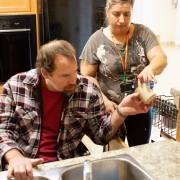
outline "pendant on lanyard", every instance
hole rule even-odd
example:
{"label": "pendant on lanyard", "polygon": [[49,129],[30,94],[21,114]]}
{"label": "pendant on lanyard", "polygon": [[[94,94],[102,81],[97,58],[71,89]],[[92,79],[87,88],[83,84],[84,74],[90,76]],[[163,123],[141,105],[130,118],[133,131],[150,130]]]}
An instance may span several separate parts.
{"label": "pendant on lanyard", "polygon": [[126,80],[127,82],[126,71],[127,67],[128,55],[128,45],[129,35],[129,31],[128,31],[126,36],[126,40],[125,55],[125,59],[123,60],[119,50],[118,49],[117,45],[116,45],[113,33],[111,33],[112,39],[115,46],[117,50],[120,60],[122,64],[123,76],[123,81],[120,85],[120,89],[123,94],[124,92],[124,96],[129,95],[127,94],[132,94],[134,91],[134,86],[133,82],[128,82],[127,84]]}
{"label": "pendant on lanyard", "polygon": [[123,82],[126,83],[126,72],[124,72],[123,77]]}
{"label": "pendant on lanyard", "polygon": [[126,70],[127,66],[128,54],[128,47],[129,33],[129,29],[126,36],[126,42],[125,53],[125,57],[124,61],[119,50],[118,49],[117,45],[116,45],[115,41],[114,37],[115,38],[113,33],[111,33],[111,36],[114,44],[117,50],[120,60],[122,64],[122,69],[124,73],[123,76],[123,81],[125,84],[126,80]]}

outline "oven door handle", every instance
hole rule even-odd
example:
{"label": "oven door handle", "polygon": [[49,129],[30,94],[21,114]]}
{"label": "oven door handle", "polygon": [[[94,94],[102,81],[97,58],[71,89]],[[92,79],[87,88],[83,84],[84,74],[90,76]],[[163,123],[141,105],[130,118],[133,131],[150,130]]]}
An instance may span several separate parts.
{"label": "oven door handle", "polygon": [[0,30],[0,33],[13,32],[28,32],[32,30],[28,29],[8,29],[6,30]]}

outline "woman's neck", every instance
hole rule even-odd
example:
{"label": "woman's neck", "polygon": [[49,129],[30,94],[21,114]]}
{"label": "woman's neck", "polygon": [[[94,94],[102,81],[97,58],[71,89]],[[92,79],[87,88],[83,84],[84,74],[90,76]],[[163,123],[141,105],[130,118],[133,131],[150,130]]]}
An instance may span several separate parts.
{"label": "woman's neck", "polygon": [[112,34],[117,37],[121,37],[125,36],[130,33],[131,29],[130,31],[130,26],[129,29],[128,29],[124,32],[118,33],[120,32],[114,31],[109,27],[111,34]]}
{"label": "woman's neck", "polygon": [[134,30],[133,25],[130,25],[129,29],[124,33],[123,34],[119,34],[116,32],[111,31],[110,27],[109,26],[109,31],[112,36],[113,34],[116,43],[125,43],[126,41],[127,36],[128,34],[129,38],[132,36],[133,30],[133,28]]}

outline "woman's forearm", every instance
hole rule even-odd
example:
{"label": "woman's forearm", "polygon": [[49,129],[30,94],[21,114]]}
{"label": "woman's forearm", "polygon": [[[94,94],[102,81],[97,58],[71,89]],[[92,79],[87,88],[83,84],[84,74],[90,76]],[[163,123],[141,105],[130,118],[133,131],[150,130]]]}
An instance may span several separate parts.
{"label": "woman's forearm", "polygon": [[149,66],[146,67],[148,67],[153,71],[154,75],[158,75],[162,73],[164,69],[167,65],[167,57],[163,50],[162,49],[160,45],[158,45],[154,47],[148,52],[147,56],[150,62]]}
{"label": "woman's forearm", "polygon": [[154,73],[154,75],[157,75],[161,74],[166,67],[167,65],[167,59],[165,55],[158,55],[156,56],[151,60],[149,65],[152,70]]}

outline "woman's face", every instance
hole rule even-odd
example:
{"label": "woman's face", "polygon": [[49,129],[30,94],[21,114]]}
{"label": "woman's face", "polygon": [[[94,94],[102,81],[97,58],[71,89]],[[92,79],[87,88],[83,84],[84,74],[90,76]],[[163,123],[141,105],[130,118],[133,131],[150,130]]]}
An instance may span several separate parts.
{"label": "woman's face", "polygon": [[117,3],[113,5],[112,5],[110,9],[106,9],[106,13],[109,23],[110,28],[113,33],[117,35],[122,35],[126,34],[129,28],[131,21],[131,19],[132,7],[130,3],[126,3],[120,4],[122,3]]}

